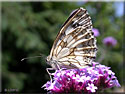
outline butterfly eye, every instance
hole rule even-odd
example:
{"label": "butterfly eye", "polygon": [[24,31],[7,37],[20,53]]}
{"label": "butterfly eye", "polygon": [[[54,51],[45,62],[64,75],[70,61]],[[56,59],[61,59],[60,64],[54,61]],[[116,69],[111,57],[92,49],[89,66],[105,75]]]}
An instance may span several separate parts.
{"label": "butterfly eye", "polygon": [[46,57],[45,61],[48,62],[47,58]]}

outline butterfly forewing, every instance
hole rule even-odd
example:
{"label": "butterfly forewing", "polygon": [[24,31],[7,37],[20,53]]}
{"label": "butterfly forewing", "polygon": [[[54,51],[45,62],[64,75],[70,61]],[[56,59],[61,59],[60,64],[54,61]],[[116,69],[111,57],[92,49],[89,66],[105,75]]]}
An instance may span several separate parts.
{"label": "butterfly forewing", "polygon": [[62,28],[58,34],[52,48],[49,56],[48,57],[48,63],[49,61],[51,65],[52,63],[50,62],[54,61],[58,64],[60,68],[66,67],[67,68],[82,68],[87,65],[91,65],[92,60],[96,57],[97,48],[96,45],[96,40],[94,36],[93,37],[92,28],[92,24],[90,16],[88,14],[87,10],[82,8],[78,8],[80,9],[75,10],[70,16],[67,20],[62,27]]}

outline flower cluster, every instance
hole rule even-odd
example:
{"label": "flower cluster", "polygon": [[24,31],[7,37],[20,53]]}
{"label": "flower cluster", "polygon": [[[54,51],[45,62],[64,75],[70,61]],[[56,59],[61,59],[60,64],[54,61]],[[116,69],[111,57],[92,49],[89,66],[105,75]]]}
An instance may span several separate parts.
{"label": "flower cluster", "polygon": [[117,44],[117,40],[114,38],[110,36],[108,37],[107,37],[103,39],[103,43],[107,46],[115,46]]}
{"label": "flower cluster", "polygon": [[116,77],[115,78],[115,73],[110,70],[110,67],[107,67],[96,62],[93,62],[93,63],[92,67],[87,67],[80,69],[73,69],[63,70],[59,71],[61,70],[56,70],[56,72],[52,74],[54,75],[53,80],[54,81],[49,81],[44,85],[42,86],[47,90],[52,92],[50,93],[88,93],[86,94],[94,93],[100,90],[113,87],[115,86],[120,87],[120,85]]}

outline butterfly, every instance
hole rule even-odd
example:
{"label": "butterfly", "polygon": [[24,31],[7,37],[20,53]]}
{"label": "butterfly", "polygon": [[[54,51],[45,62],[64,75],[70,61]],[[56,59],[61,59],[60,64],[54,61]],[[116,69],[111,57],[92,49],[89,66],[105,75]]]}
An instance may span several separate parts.
{"label": "butterfly", "polygon": [[77,69],[83,68],[92,64],[93,59],[95,59],[97,50],[96,39],[92,31],[92,24],[91,19],[86,9],[82,8],[81,8],[74,10],[66,21],[63,25],[56,38],[52,47],[50,54],[46,59],[46,61],[50,66],[51,64],[52,69],[58,70],[63,68],[70,69],[79,68]]}

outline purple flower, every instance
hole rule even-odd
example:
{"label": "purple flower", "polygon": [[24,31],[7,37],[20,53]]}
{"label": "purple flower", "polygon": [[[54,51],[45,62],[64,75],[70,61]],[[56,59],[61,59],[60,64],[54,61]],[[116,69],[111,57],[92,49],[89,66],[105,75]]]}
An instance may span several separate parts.
{"label": "purple flower", "polygon": [[95,37],[98,37],[100,34],[98,29],[94,28],[93,27],[92,32],[93,32]]}
{"label": "purple flower", "polygon": [[44,85],[43,84],[42,88],[45,87],[46,90],[51,92],[52,93],[85,93],[89,94],[94,93],[100,90],[113,87],[116,86],[116,87],[120,87],[120,85],[116,77],[115,78],[115,73],[110,70],[110,67],[107,67],[96,62],[93,62],[93,66],[91,67],[87,67],[80,69],[73,69],[63,70],[59,71],[61,70],[56,70],[54,74],[53,72],[54,77],[53,78],[53,82],[49,81]]}
{"label": "purple flower", "polygon": [[86,89],[92,92],[95,92],[97,88],[98,87],[94,86],[94,84],[88,84],[88,87]]}
{"label": "purple flower", "polygon": [[107,37],[103,39],[103,43],[107,46],[115,46],[117,44],[117,40],[114,38],[110,36],[108,37]]}

